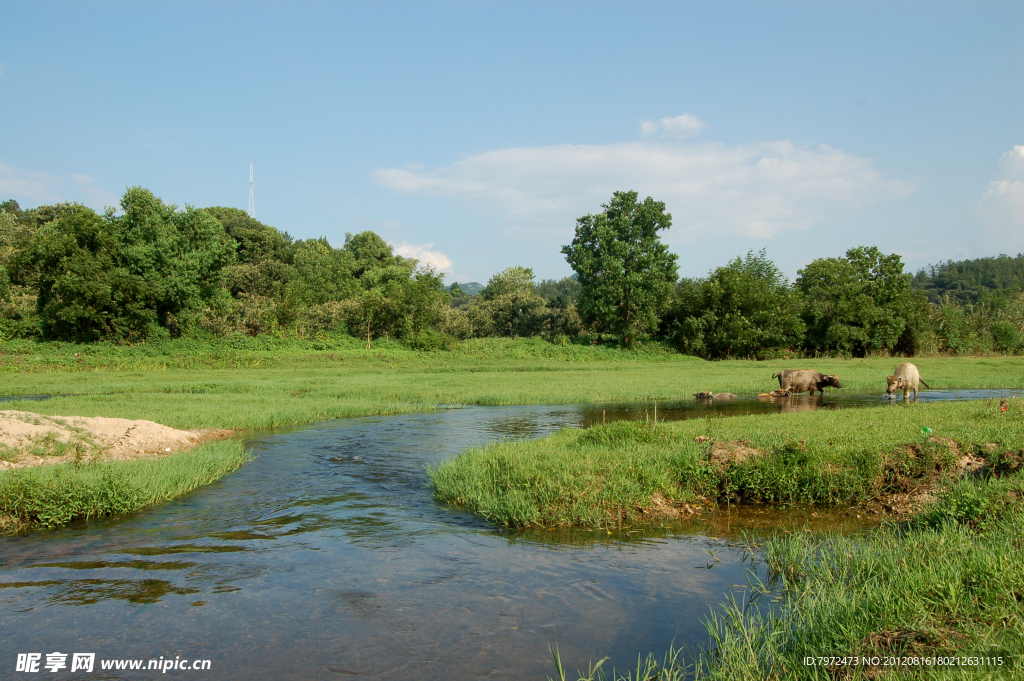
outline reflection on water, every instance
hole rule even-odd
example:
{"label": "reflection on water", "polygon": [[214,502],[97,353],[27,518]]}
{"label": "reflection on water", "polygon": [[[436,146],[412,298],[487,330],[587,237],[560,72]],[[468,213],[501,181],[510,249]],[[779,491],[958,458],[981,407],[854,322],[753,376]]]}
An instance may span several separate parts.
{"label": "reflection on water", "polygon": [[113,599],[126,601],[135,604],[156,603],[169,594],[182,595],[198,593],[201,589],[175,586],[169,581],[157,579],[76,579],[72,580],[47,580],[23,582],[0,582],[0,589],[31,589],[45,594],[41,605],[68,605],[73,606],[90,605]]}
{"label": "reflection on water", "polygon": [[[746,558],[736,539],[738,528],[807,523],[858,530],[857,521],[801,509],[784,513],[761,507],[733,509],[693,522],[666,523],[657,527],[625,527],[613,534],[585,530],[498,532],[467,515],[432,503],[423,467],[466,447],[504,438],[533,437],[609,419],[638,417],[653,405],[615,408],[549,407],[473,408],[387,418],[353,419],[267,433],[251,441],[256,459],[232,475],[189,496],[137,515],[20,537],[0,538],[0,665],[13,665],[16,652],[80,651],[106,658],[190,657],[214,661],[205,679],[328,679],[340,674],[369,679],[543,678],[552,672],[547,647],[557,640],[565,662],[578,667],[609,654],[618,668],[629,667],[638,652],[706,640],[700,619],[732,588],[745,583]],[[782,409],[782,405],[738,398],[730,403],[659,405],[659,419]],[[861,406],[853,396],[828,396],[809,406]]]}
{"label": "reflection on water", "polygon": [[[829,393],[811,396],[806,394],[775,398],[740,395],[731,399],[717,400],[692,400],[681,402],[648,403],[637,405],[610,405],[606,406],[586,405],[581,407],[583,418],[579,425],[591,425],[605,420],[654,419],[656,405],[658,420],[682,420],[716,415],[729,416],[810,411],[820,409],[838,409],[888,406],[893,407],[906,405],[901,399],[891,399],[881,391],[874,393],[859,393],[832,389]],[[981,390],[927,390],[919,394],[918,402],[928,402],[1024,397],[1024,390],[1006,389],[985,389]]]}

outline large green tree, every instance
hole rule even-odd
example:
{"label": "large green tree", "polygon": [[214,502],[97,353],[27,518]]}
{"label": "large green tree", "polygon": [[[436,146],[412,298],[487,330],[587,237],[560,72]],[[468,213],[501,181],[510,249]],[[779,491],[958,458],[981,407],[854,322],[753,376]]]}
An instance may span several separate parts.
{"label": "large green tree", "polygon": [[665,204],[649,197],[639,203],[637,191],[615,192],[601,214],[579,217],[573,242],[561,249],[576,274],[580,289],[577,305],[581,320],[599,331],[613,335],[627,346],[658,328],[660,316],[671,296],[678,277],[675,257],[660,240],[658,232],[671,227],[671,215],[665,211]]}
{"label": "large green tree", "polygon": [[901,258],[896,254],[884,254],[876,247],[858,247],[848,250],[844,258],[824,258],[815,260],[799,271],[796,284],[805,299],[804,318],[807,326],[806,343],[808,350],[816,354],[845,354],[861,356],[874,352],[913,354],[916,349],[919,327],[925,304],[924,295],[911,289],[911,275],[904,273]]}
{"label": "large green tree", "polygon": [[673,320],[671,331],[682,352],[718,359],[733,357],[768,358],[786,350],[798,350],[803,344],[804,324],[800,316],[800,296],[762,249],[759,253],[749,252],[745,258],[736,258],[726,266],[717,268],[703,280],[685,280],[680,283],[672,312]]}
{"label": "large green tree", "polygon": [[77,340],[114,339],[136,340],[145,338],[162,327],[173,333],[181,332],[190,319],[222,295],[223,268],[235,260],[235,246],[217,221],[205,211],[186,208],[183,212],[164,204],[149,191],[135,187],[126,191],[121,203],[123,216],[99,215],[84,206],[68,206],[33,234],[26,257],[38,287],[37,304],[45,336]]}

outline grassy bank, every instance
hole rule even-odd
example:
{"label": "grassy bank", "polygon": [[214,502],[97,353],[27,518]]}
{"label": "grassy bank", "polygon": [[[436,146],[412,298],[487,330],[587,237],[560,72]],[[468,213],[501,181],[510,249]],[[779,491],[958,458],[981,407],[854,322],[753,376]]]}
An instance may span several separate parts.
{"label": "grassy bank", "polygon": [[[883,525],[870,536],[825,536],[796,532],[758,541],[771,577],[769,585],[782,594],[783,604],[769,614],[731,599],[707,619],[708,645],[699,651],[671,651],[666,655],[641,657],[636,669],[580,678],[606,678],[618,681],[704,679],[719,681],[739,679],[1008,679],[1024,677],[1024,524],[1024,476],[1016,474],[998,479],[961,481],[951,485],[909,523]],[[982,667],[894,666],[911,658],[1002,658],[1002,663]],[[819,663],[822,658],[856,658],[857,664]],[[558,679],[577,678],[559,670]],[[805,664],[805,658],[815,658],[815,666]]]}
{"label": "grassy bank", "polygon": [[886,678],[978,678],[977,667],[944,672],[908,668],[895,673],[884,664],[868,665],[848,675],[836,664],[814,670],[802,663],[805,657],[841,657],[1004,656],[1002,667],[988,666],[995,678],[1021,678],[1024,674],[1024,549],[1021,542],[1024,529],[1024,479],[1019,475],[993,482],[961,481],[942,494],[935,504],[921,512],[910,526],[889,525],[866,539],[850,537],[815,537],[800,533],[774,538],[763,548],[768,566],[786,596],[782,610],[774,617],[746,617],[734,606],[710,624],[716,652],[707,657],[709,678],[876,678],[886,671]]}
{"label": "grassy bank", "polygon": [[[886,359],[705,362],[676,354],[660,344],[643,345],[628,351],[605,346],[555,345],[540,339],[480,339],[463,342],[450,351],[418,352],[384,341],[368,351],[353,339],[306,341],[257,337],[202,343],[184,340],[133,346],[16,342],[0,344],[0,394],[59,394],[46,402],[14,401],[0,406],[48,414],[142,418],[184,429],[206,428],[255,429],[347,417],[431,410],[439,404],[547,404],[689,400],[698,391],[756,393],[778,387],[770,375],[782,368],[805,367],[839,375],[846,389],[884,391],[884,377],[892,372],[899,360]],[[915,360],[927,382],[935,388],[1024,388],[1024,358],[936,358]]]}
{"label": "grassy bank", "polygon": [[242,465],[248,455],[241,442],[236,440],[222,440],[203,444],[187,452],[151,459],[83,464],[61,464],[0,472],[0,534],[33,529],[58,527],[74,521],[130,513],[148,506],[175,498],[218,479]]}
{"label": "grassy bank", "polygon": [[[659,424],[656,428],[644,422],[618,422],[585,430],[565,430],[540,440],[499,443],[464,452],[429,470],[435,497],[504,526],[610,525],[663,515],[667,505],[704,504],[721,498],[739,502],[807,502],[833,504],[880,500],[913,492],[961,475],[963,463],[999,470],[1020,465],[1024,441],[1024,414],[1018,401],[1004,414],[994,401],[895,405],[876,409],[824,411],[692,420]],[[921,434],[925,425],[933,432]]]}

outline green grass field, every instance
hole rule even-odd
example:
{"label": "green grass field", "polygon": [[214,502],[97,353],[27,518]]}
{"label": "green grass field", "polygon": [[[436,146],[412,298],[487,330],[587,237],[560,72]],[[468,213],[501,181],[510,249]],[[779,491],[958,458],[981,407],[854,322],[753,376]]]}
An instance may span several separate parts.
{"label": "green grass field", "polygon": [[[697,391],[756,393],[778,387],[770,375],[782,368],[812,368],[839,375],[846,390],[884,390],[884,378],[900,362],[891,358],[705,362],[673,353],[657,343],[630,352],[602,346],[554,345],[540,339],[482,339],[464,342],[452,351],[427,353],[407,350],[395,343],[379,343],[369,352],[354,339],[303,341],[262,338],[235,338],[216,343],[174,341],[162,344],[131,346],[12,342],[0,345],[0,395],[57,394],[62,396],[44,402],[16,401],[3,403],[2,407],[48,414],[142,418],[180,428],[257,429],[355,416],[430,410],[441,404],[508,405],[691,399]],[[926,358],[915,361],[932,388],[1024,388],[1024,358]]]}

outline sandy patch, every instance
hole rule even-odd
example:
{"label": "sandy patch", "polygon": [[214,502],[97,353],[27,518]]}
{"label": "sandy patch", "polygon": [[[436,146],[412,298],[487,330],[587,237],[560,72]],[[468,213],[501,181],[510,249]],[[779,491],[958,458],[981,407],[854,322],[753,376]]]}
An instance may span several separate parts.
{"label": "sandy patch", "polygon": [[723,441],[713,443],[708,454],[709,460],[713,469],[720,475],[730,468],[760,454],[760,450],[750,447],[746,441]]}
{"label": "sandy patch", "polygon": [[685,503],[681,504],[668,500],[664,495],[659,492],[655,492],[652,496],[648,506],[639,509],[642,517],[649,519],[662,519],[671,518],[675,519],[691,517],[701,513],[702,509],[698,506]]}
{"label": "sandy patch", "polygon": [[121,460],[156,457],[186,450],[202,442],[229,436],[232,431],[212,429],[193,431],[179,430],[150,421],[99,417],[47,416],[22,411],[0,410],[0,470],[72,461]]}

